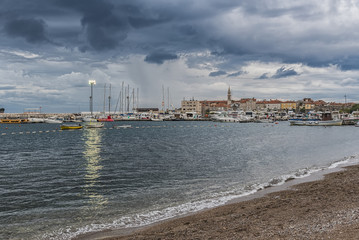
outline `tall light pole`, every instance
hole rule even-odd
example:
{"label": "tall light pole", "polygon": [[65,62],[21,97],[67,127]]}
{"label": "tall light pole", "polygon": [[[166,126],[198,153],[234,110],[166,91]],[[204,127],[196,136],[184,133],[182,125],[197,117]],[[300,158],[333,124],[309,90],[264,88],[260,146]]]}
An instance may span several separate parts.
{"label": "tall light pole", "polygon": [[93,85],[97,84],[96,83],[96,81],[94,80],[89,80],[89,83],[91,87],[91,91],[90,102],[90,107],[91,117],[93,114]]}

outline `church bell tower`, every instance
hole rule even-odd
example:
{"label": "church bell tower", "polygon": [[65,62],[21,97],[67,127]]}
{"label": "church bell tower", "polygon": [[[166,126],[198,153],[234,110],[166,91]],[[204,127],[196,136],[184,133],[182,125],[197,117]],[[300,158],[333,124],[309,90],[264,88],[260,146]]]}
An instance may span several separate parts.
{"label": "church bell tower", "polygon": [[227,96],[227,109],[230,109],[232,104],[231,91],[230,87],[229,85]]}

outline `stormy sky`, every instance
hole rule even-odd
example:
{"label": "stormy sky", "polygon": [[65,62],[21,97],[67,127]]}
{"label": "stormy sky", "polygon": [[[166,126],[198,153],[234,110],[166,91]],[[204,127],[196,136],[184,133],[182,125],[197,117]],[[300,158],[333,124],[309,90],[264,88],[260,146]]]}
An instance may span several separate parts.
{"label": "stormy sky", "polygon": [[[161,107],[163,85],[166,97],[176,107],[180,107],[180,100],[193,98],[201,100],[226,99],[227,88],[231,86],[233,99],[252,97],[259,99],[286,99],[297,100],[307,97],[329,101],[344,102],[344,94],[348,101],[359,102],[359,1],[311,0],[294,1],[272,0],[235,1],[230,0],[58,0],[0,0],[0,107],[5,107],[6,112],[22,112],[26,109],[41,107],[43,112],[70,112],[89,111],[90,79],[96,79],[94,94],[94,111],[102,111],[104,103],[104,87],[111,84],[112,112],[115,107],[123,83],[140,94],[139,107]],[[110,93],[107,87],[106,99]]]}

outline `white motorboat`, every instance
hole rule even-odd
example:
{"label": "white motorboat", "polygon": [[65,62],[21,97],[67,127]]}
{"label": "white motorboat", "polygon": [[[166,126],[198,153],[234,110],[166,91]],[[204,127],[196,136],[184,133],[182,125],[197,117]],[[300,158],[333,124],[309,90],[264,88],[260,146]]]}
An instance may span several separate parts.
{"label": "white motorboat", "polygon": [[63,120],[53,117],[48,118],[44,119],[45,124],[46,123],[55,124],[59,124],[63,123]]}
{"label": "white motorboat", "polygon": [[87,123],[83,125],[87,128],[100,128],[104,127],[104,123],[100,122],[85,122]]}
{"label": "white motorboat", "polygon": [[27,122],[32,123],[44,123],[45,122],[44,118],[28,118],[29,121]]}
{"label": "white motorboat", "polygon": [[119,129],[123,129],[130,128],[133,126],[129,125],[121,125],[117,126],[114,126],[114,128]]}
{"label": "white motorboat", "polygon": [[97,122],[97,119],[91,116],[87,116],[82,119],[84,123],[85,122]]}
{"label": "white motorboat", "polygon": [[163,118],[151,118],[151,121],[163,121]]}

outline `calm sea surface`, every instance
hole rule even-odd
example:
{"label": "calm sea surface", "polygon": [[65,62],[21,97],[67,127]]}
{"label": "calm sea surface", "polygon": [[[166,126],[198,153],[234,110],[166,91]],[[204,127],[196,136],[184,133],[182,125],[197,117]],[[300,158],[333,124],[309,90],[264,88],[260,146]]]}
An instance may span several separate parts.
{"label": "calm sea surface", "polygon": [[276,124],[192,122],[130,122],[132,129],[113,129],[112,125],[119,125],[128,123],[106,123],[105,129],[87,129],[72,131],[59,131],[59,124],[0,125],[0,239],[68,239],[82,233],[112,228],[139,226],[206,208],[220,205],[231,199],[253,192],[264,186],[277,184],[292,176],[299,177],[341,161],[358,162],[359,147],[359,129],[352,126],[328,127],[305,127],[289,126],[288,121]]}

